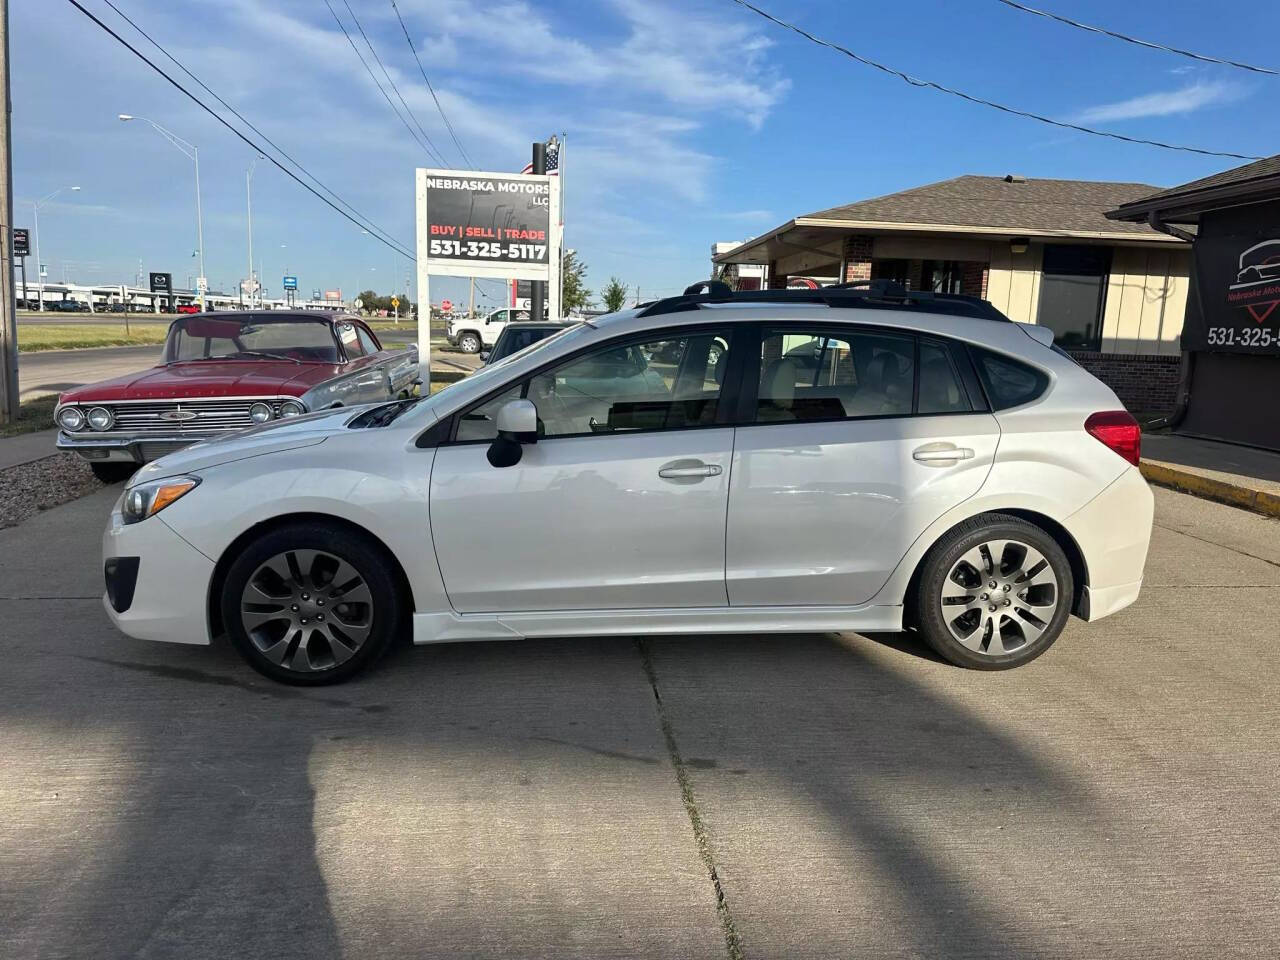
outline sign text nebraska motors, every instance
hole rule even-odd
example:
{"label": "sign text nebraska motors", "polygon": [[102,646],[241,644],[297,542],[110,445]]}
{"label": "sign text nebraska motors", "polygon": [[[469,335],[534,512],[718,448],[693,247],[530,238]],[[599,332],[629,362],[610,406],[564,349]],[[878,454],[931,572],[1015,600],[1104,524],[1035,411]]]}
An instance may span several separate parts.
{"label": "sign text nebraska motors", "polygon": [[550,262],[549,243],[551,187],[545,179],[492,176],[427,176],[427,204],[428,262],[477,263],[521,265],[546,265]]}

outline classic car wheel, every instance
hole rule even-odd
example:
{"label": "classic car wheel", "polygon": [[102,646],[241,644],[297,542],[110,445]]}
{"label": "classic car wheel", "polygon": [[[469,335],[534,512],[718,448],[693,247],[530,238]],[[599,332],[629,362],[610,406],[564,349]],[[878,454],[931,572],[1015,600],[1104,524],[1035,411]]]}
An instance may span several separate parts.
{"label": "classic car wheel", "polygon": [[97,479],[106,484],[116,484],[127,480],[139,469],[140,464],[132,462],[111,461],[103,462],[90,462],[90,468]]}
{"label": "classic car wheel", "polygon": [[469,354],[474,354],[479,352],[481,348],[481,340],[477,334],[470,332],[466,332],[460,336],[458,345],[463,352]]}
{"label": "classic car wheel", "polygon": [[398,633],[401,618],[398,592],[385,551],[363,536],[315,522],[290,524],[270,531],[244,549],[228,569],[220,597],[223,624],[236,650],[256,670],[273,679],[296,685],[322,685],[345,681],[375,661]]}

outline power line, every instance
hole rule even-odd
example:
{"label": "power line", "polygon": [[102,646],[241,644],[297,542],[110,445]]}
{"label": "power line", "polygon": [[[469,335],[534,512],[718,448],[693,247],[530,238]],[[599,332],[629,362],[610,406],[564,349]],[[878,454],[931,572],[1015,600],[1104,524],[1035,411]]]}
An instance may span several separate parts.
{"label": "power line", "polygon": [[[202,101],[114,30],[76,0],[66,0],[73,6],[162,77],[170,84],[248,145],[271,162],[275,166],[309,192],[356,226],[366,230],[371,224],[358,220],[324,196],[273,157],[263,148],[244,134]],[[396,241],[371,232],[371,236],[401,255],[416,261],[416,257]]]}
{"label": "power line", "polygon": [[430,145],[445,166],[450,166],[443,161],[443,155],[431,140],[420,122],[403,97],[380,58],[352,8],[349,0],[343,0],[345,5],[367,46],[377,62],[388,83],[392,88],[404,109],[412,120],[425,141]]}
{"label": "power line", "polygon": [[1257,73],[1280,76],[1280,71],[1236,61],[1201,54],[1151,41],[1147,41],[1104,28],[1088,24],[1046,11],[1027,6],[1010,0],[999,0],[999,2],[1019,11],[1057,21],[1066,25],[1143,47],[1170,53],[1204,62],[1234,67]]}
{"label": "power line", "polygon": [[1247,160],[1264,159],[1258,156],[1211,150],[1133,137],[1111,132],[1103,131],[1021,110],[988,100],[930,81],[919,79],[904,72],[859,55],[840,45],[817,37],[801,28],[778,18],[743,0],[730,0],[781,27],[791,31],[818,45],[829,48],[858,62],[898,78],[915,87],[928,88],[1006,113],[1061,128],[1125,142],[1202,155]]}
{"label": "power line", "polygon": [[307,177],[358,218],[368,222],[379,234],[386,238],[390,238],[390,233],[376,224],[366,215],[359,211],[316,177],[245,117],[233,106],[221,97],[188,69],[110,0],[103,0],[111,9],[162,54],[239,120],[261,137]]}
{"label": "power line", "polygon": [[443,164],[443,159],[430,148],[413,129],[395,105],[363,56],[347,29],[338,16],[329,0],[324,1],[334,20],[348,41],[351,47],[388,104],[414,140],[433,161]]}
{"label": "power line", "polygon": [[474,169],[475,165],[462,146],[451,123],[447,117],[422,64],[395,0],[391,0],[391,5],[396,14],[407,42],[417,64],[426,85],[436,105],[442,119],[458,151],[468,166]]}

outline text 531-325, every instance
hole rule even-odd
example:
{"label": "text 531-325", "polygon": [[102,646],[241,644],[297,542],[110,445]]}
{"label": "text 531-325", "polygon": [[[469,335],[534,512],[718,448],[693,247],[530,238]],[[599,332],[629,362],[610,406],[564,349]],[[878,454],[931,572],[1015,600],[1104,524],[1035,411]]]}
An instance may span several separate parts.
{"label": "text 531-325", "polygon": [[1275,329],[1263,327],[1251,328],[1209,327],[1207,341],[1210,346],[1271,347],[1280,348],[1280,332]]}
{"label": "text 531-325", "polygon": [[433,257],[442,257],[468,259],[510,260],[539,262],[545,260],[547,249],[546,244],[510,243],[437,239],[430,239],[429,244],[429,255]]}

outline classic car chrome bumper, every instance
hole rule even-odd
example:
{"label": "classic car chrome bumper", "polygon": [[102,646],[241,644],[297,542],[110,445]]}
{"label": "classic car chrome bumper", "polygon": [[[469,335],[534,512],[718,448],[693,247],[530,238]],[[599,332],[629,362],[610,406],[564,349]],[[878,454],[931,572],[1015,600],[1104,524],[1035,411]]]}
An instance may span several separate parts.
{"label": "classic car chrome bumper", "polygon": [[224,435],[230,431],[217,431],[207,432],[185,431],[181,433],[116,436],[105,434],[84,433],[72,434],[59,430],[55,445],[58,450],[76,453],[86,460],[145,463],[192,444]]}

